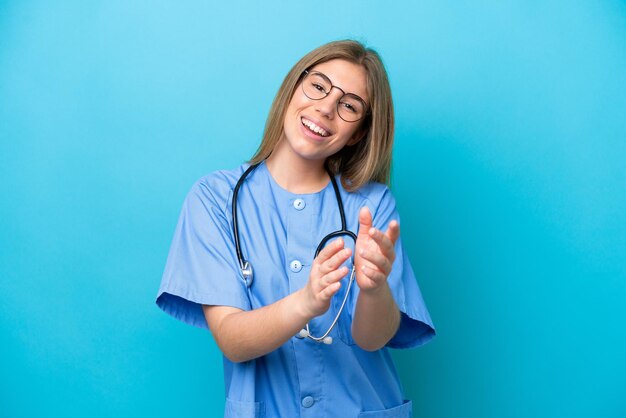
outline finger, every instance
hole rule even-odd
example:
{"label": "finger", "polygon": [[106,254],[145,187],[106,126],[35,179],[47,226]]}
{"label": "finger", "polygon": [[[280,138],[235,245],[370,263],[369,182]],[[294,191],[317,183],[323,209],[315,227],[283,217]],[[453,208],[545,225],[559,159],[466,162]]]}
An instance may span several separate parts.
{"label": "finger", "polygon": [[391,259],[395,259],[394,243],[384,234],[379,230],[375,228],[371,228],[369,231],[369,235],[374,241],[378,246],[382,254]]}
{"label": "finger", "polygon": [[388,224],[388,228],[385,234],[391,241],[394,245],[399,237],[400,233],[400,227],[398,221],[394,220],[393,220]]}
{"label": "finger", "polygon": [[339,251],[344,247],[344,243],[342,238],[339,238],[333,241],[332,241],[321,250],[316,259],[320,264],[327,260]]}
{"label": "finger", "polygon": [[321,265],[321,269],[323,273],[327,273],[336,270],[340,266],[351,256],[352,252],[351,248],[345,248],[339,251]]}
{"label": "finger", "polygon": [[331,284],[341,280],[342,278],[346,276],[349,270],[346,266],[342,266],[342,267],[327,274],[322,278],[321,282],[322,286],[327,286]]}
{"label": "finger", "polygon": [[377,283],[381,283],[385,281],[387,276],[381,272],[377,270],[371,268],[367,266],[362,266],[361,269],[362,273],[368,278],[373,281]]}
{"label": "finger", "polygon": [[375,251],[368,250],[362,249],[359,255],[364,259],[369,262],[379,270],[383,272],[386,276],[390,273],[392,265],[391,261],[387,257],[380,253]]}
{"label": "finger", "polygon": [[365,206],[360,209],[359,214],[359,235],[363,235],[366,236],[368,231],[372,226],[372,216],[368,208]]}
{"label": "finger", "polygon": [[323,290],[320,293],[320,297],[323,301],[327,301],[331,299],[334,294],[339,290],[341,286],[341,282],[335,282],[328,286]]}

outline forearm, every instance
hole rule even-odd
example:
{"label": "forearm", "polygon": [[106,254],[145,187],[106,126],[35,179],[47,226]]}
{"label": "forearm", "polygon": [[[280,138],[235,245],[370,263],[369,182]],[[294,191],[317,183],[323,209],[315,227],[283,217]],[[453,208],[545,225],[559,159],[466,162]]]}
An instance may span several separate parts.
{"label": "forearm", "polygon": [[387,282],[374,291],[360,292],[357,301],[352,327],[352,333],[354,341],[363,349],[369,351],[373,351],[384,347],[395,334],[397,332],[400,322],[400,313]]}
{"label": "forearm", "polygon": [[323,314],[329,309],[331,297],[340,289],[340,281],[349,271],[343,264],[351,255],[351,249],[344,249],[343,240],[339,238],[326,246],[314,260],[308,282],[303,288],[270,305],[249,311],[227,306],[203,306],[206,321],[218,345],[225,356],[234,362],[243,362],[262,356],[278,348],[302,329],[313,318]]}
{"label": "forearm", "polygon": [[[238,309],[219,306],[211,307],[204,307],[209,326],[214,337],[223,354],[233,362],[244,362],[262,356],[278,348],[302,329],[311,318],[302,308],[300,301],[301,292],[296,292],[272,304],[249,311],[242,311]],[[221,311],[215,311],[215,307]]]}

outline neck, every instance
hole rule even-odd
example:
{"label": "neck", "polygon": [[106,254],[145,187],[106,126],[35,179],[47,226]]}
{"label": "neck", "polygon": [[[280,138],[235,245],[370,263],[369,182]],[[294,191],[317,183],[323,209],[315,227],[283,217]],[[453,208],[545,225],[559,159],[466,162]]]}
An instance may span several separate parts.
{"label": "neck", "polygon": [[291,156],[279,147],[278,146],[266,160],[266,165],[268,170],[277,184],[291,193],[302,194],[314,193],[323,189],[329,183],[329,176],[324,167],[324,160],[307,160],[299,157]]}

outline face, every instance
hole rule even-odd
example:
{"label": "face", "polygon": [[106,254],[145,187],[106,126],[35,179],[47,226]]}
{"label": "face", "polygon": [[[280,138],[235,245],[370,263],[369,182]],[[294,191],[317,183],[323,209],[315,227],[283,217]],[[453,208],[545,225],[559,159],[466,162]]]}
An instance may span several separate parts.
{"label": "face", "polygon": [[336,59],[313,66],[309,71],[323,73],[336,88],[331,88],[326,97],[318,100],[311,99],[304,93],[301,82],[297,87],[286,111],[284,122],[284,131],[283,136],[277,147],[280,152],[286,152],[293,157],[309,161],[322,162],[328,157],[334,154],[347,145],[353,145],[361,139],[359,129],[364,119],[354,122],[347,122],[338,115],[338,102],[345,92],[359,96],[364,102],[368,104],[367,85],[367,73],[362,66],[344,60]]}

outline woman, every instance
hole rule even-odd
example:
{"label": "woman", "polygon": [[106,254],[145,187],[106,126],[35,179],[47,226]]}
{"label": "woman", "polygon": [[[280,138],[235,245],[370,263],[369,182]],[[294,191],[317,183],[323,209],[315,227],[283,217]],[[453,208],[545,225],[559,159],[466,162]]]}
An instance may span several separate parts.
{"label": "woman", "polygon": [[[434,330],[411,268],[402,247],[395,203],[388,188],[393,137],[393,103],[385,70],[377,53],[354,41],[339,41],[326,44],[303,57],[285,77],[272,106],[261,145],[251,162],[231,171],[215,172],[199,180],[186,197],[156,302],[164,311],[192,325],[210,329],[224,356],[227,417],[302,417],[411,416],[411,403],[405,399],[387,347],[402,348],[418,346],[433,338]],[[315,250],[327,234],[342,229],[357,232],[355,245],[348,232],[330,236],[318,255]]]}

